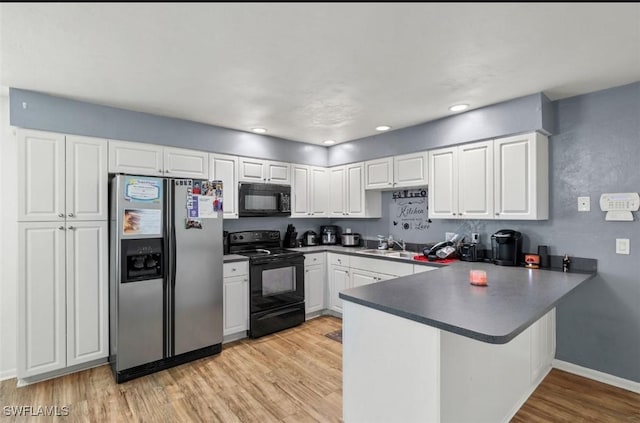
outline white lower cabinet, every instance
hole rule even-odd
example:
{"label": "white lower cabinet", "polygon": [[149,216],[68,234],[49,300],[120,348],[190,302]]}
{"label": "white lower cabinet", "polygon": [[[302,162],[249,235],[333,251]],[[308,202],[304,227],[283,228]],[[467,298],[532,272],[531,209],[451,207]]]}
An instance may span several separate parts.
{"label": "white lower cabinet", "polygon": [[309,254],[305,255],[305,313],[308,314],[321,311],[326,308],[325,305],[325,271],[324,258],[325,252],[321,253]]}
{"label": "white lower cabinet", "polygon": [[232,262],[223,265],[223,326],[223,337],[240,333],[245,334],[249,327],[249,285],[248,262]]}
{"label": "white lower cabinet", "polygon": [[108,242],[106,221],[67,222],[32,222],[19,224],[18,344],[18,378],[27,378],[108,357]]}

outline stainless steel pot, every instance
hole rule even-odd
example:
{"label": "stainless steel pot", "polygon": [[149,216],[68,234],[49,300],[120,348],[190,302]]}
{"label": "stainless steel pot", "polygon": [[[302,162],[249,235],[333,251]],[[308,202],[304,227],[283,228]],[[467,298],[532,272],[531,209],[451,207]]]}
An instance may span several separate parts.
{"label": "stainless steel pot", "polygon": [[360,244],[360,234],[354,233],[345,233],[341,235],[341,242],[343,246],[359,246]]}

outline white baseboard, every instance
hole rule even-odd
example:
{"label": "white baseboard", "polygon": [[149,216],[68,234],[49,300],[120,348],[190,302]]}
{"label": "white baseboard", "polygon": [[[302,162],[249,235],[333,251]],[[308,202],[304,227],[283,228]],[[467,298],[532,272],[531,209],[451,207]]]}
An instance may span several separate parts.
{"label": "white baseboard", "polygon": [[553,368],[561,370],[590,379],[607,384],[631,391],[631,392],[640,393],[640,383],[591,369],[587,368],[571,363],[555,359],[553,361]]}
{"label": "white baseboard", "polygon": [[17,374],[17,373],[16,369],[11,369],[7,370],[0,372],[0,381],[6,380],[9,379],[16,378]]}

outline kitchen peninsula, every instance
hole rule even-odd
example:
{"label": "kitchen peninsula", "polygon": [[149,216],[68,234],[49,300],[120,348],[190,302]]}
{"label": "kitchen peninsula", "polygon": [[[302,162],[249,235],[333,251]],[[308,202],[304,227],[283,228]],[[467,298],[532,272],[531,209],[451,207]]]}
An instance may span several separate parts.
{"label": "kitchen peninsula", "polygon": [[[346,290],[340,293],[343,303],[343,418],[346,423],[398,421],[407,422],[506,422],[512,417],[550,370],[555,351],[555,305],[580,284],[593,277],[596,273],[565,273],[548,270],[496,266],[482,263],[457,263],[448,267]],[[469,272],[473,268],[487,271],[488,287],[470,286]]]}

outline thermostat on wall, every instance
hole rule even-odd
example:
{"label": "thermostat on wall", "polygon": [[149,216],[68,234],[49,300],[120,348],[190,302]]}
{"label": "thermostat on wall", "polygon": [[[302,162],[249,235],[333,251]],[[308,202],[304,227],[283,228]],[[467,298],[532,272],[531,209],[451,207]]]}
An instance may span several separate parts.
{"label": "thermostat on wall", "polygon": [[633,221],[632,211],[637,211],[640,207],[640,195],[637,193],[603,193],[600,198],[600,209],[607,212],[605,219],[607,221]]}

